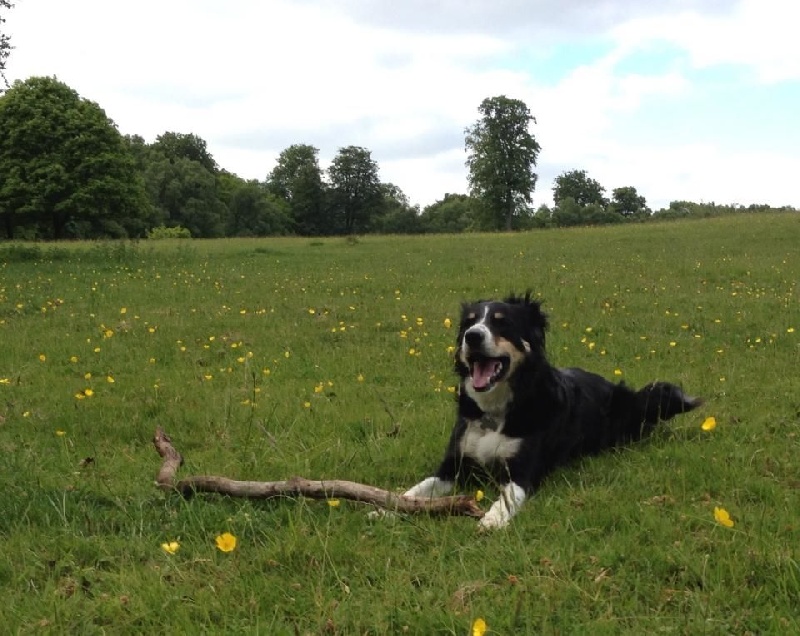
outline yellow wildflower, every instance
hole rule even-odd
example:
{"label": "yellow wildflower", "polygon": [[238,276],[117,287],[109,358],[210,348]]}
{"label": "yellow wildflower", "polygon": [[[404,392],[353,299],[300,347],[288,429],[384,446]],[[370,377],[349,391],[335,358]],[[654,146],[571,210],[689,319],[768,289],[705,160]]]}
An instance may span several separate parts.
{"label": "yellow wildflower", "polygon": [[716,426],[716,421],[715,417],[711,416],[705,419],[701,425],[701,430],[708,432],[713,431]]}
{"label": "yellow wildflower", "polygon": [[734,521],[730,517],[728,511],[723,508],[715,507],[714,510],[714,517],[717,522],[722,525],[729,528],[734,526]]}
{"label": "yellow wildflower", "polygon": [[216,546],[220,551],[225,552],[231,552],[235,549],[237,544],[237,540],[235,536],[228,532],[226,532],[215,537],[215,542]]}
{"label": "yellow wildflower", "polygon": [[173,555],[179,550],[180,546],[179,542],[175,541],[167,542],[161,544],[162,550],[168,554]]}

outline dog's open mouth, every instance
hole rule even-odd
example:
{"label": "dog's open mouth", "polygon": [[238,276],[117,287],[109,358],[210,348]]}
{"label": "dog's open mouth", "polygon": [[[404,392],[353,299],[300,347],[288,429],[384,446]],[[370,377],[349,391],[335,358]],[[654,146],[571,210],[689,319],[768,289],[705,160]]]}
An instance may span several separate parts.
{"label": "dog's open mouth", "polygon": [[469,366],[472,383],[474,389],[479,392],[491,390],[497,382],[503,378],[509,366],[510,360],[509,356],[494,357],[478,356],[474,356],[469,359]]}

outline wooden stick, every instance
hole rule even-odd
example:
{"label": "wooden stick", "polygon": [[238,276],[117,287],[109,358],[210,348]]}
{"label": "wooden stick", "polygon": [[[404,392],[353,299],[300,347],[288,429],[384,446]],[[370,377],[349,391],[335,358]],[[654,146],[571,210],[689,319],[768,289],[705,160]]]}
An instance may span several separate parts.
{"label": "wooden stick", "polygon": [[380,508],[396,512],[461,515],[481,518],[484,514],[473,497],[464,495],[432,498],[406,497],[370,485],[341,480],[313,481],[298,477],[283,481],[264,482],[260,481],[241,481],[219,476],[192,476],[176,481],[176,473],[183,464],[183,458],[173,445],[169,436],[159,427],[155,432],[153,443],[163,461],[156,479],[157,486],[164,490],[175,490],[185,497],[189,497],[198,492],[209,492],[244,498],[261,499],[280,497],[304,497],[316,499],[333,499],[338,498],[366,503]]}

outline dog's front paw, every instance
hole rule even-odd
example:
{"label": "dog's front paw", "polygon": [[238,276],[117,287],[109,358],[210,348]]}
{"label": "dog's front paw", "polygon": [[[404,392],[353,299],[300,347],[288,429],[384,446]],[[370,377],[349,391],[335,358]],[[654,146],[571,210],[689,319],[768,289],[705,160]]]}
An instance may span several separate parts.
{"label": "dog's front paw", "polygon": [[397,513],[381,508],[377,508],[367,513],[367,518],[372,521],[386,519],[393,519],[397,517]]}
{"label": "dog's front paw", "polygon": [[485,531],[494,530],[506,527],[510,521],[510,517],[506,514],[504,514],[500,511],[491,508],[480,520],[478,523],[478,527],[479,531]]}

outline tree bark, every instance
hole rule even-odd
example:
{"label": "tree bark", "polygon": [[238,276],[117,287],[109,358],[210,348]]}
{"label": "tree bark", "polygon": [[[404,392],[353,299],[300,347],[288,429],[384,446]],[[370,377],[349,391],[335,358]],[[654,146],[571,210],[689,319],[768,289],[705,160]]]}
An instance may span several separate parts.
{"label": "tree bark", "polygon": [[156,485],[164,491],[175,491],[188,498],[198,492],[209,492],[236,497],[255,499],[266,499],[280,497],[305,497],[315,499],[344,499],[360,502],[393,512],[462,515],[480,518],[484,514],[473,497],[465,495],[433,498],[407,497],[369,485],[355,482],[339,480],[313,481],[297,476],[283,481],[242,481],[220,476],[192,476],[176,481],[176,473],[183,463],[183,457],[172,444],[170,437],[159,427],[155,432],[153,443],[163,461],[156,479]]}

